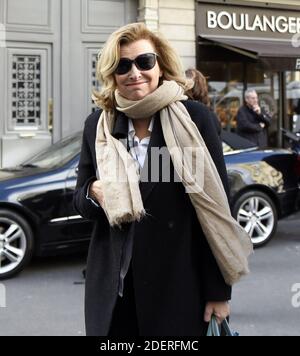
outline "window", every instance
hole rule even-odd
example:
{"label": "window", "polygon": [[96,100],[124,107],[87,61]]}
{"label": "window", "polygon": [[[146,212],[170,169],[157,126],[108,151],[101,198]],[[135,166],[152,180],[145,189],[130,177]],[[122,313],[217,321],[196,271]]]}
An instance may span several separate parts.
{"label": "window", "polygon": [[13,54],[11,62],[11,94],[12,92],[11,101],[11,110],[10,127],[15,128],[38,128],[41,124],[41,56],[37,55],[23,55]]}

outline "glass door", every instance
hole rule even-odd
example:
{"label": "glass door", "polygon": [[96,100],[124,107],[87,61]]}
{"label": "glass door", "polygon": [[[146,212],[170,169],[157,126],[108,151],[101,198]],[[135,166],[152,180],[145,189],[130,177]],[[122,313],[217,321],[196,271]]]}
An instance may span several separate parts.
{"label": "glass door", "polygon": [[287,127],[286,128],[295,132],[300,132],[300,71],[296,71],[294,72],[286,72],[285,76],[286,78],[286,88],[287,110]]}
{"label": "glass door", "polygon": [[280,88],[281,78],[280,73],[270,71],[265,69],[262,63],[257,63],[240,62],[236,63],[205,62],[199,62],[199,69],[204,75],[208,77],[209,91],[212,108],[216,113],[221,123],[224,130],[232,131],[236,131],[238,110],[244,103],[244,94],[246,90],[252,88],[256,90],[259,97],[260,106],[271,115],[272,119],[268,132],[269,141],[268,144],[271,147],[277,147],[281,145],[280,129],[282,124],[281,114],[282,110],[282,98],[280,94]]}
{"label": "glass door", "polygon": [[247,64],[247,89],[255,89],[258,95],[259,99],[259,103],[262,108],[270,115],[272,119],[270,127],[268,129],[268,146],[272,147],[276,147],[280,144],[279,139],[279,134],[281,125],[280,104],[280,75],[279,73],[267,71],[261,67],[256,64]]}
{"label": "glass door", "polygon": [[198,69],[208,78],[209,90],[209,94],[211,101],[211,107],[216,113],[224,130],[233,131],[236,129],[237,123],[237,115],[239,108],[243,103],[244,79],[244,63],[236,63],[216,62],[211,61],[207,62],[200,62]]}

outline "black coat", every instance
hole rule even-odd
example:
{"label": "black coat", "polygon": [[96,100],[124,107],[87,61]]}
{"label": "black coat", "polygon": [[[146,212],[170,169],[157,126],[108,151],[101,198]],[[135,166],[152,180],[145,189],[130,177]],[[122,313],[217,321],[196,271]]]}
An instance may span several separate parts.
{"label": "black coat", "polygon": [[222,132],[222,128],[221,123],[219,119],[214,111],[210,110],[211,119],[212,119],[215,125],[218,135],[221,136]]}
{"label": "black coat", "polygon": [[[267,128],[269,127],[271,122],[271,118],[263,108],[260,115],[255,112],[247,106],[245,105],[239,109],[237,117],[237,133],[241,136],[251,141],[261,148],[264,148],[268,146],[268,132]],[[265,129],[260,126],[260,123],[264,123],[266,125]]]}
{"label": "black coat", "polygon": [[[124,244],[129,232],[134,231],[134,243],[132,259],[132,266],[137,314],[140,333],[144,336],[199,336],[204,329],[203,317],[206,301],[225,301],[231,299],[231,287],[226,285],[205,238],[189,198],[182,184],[174,181],[170,183],[158,182],[140,183],[142,197],[147,215],[140,223],[134,223],[134,229],[130,230],[131,224],[124,225],[122,229],[110,228],[102,208],[97,208],[86,197],[89,184],[96,179],[95,136],[100,112],[96,112],[87,119],[85,125],[77,186],[74,197],[74,205],[79,214],[88,219],[95,220],[95,225],[90,246],[87,265],[85,311],[87,335],[101,336],[108,334],[113,312],[118,296],[120,266]],[[208,110],[201,104],[189,101],[184,103],[202,135],[213,158],[225,187],[228,193],[227,175],[220,141]],[[151,147],[166,147],[158,114],[156,117],[149,146],[148,155]],[[123,114],[118,113],[113,135],[117,138],[127,137],[128,121]]]}

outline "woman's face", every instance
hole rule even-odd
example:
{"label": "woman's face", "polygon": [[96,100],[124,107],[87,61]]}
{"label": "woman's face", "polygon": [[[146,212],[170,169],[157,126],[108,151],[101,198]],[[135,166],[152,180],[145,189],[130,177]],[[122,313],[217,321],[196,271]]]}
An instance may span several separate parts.
{"label": "woman's face", "polygon": [[[129,100],[136,101],[140,100],[156,90],[159,84],[159,80],[162,75],[158,62],[156,60],[156,64],[153,69],[146,71],[142,71],[136,67],[135,63],[132,64],[131,70],[127,73],[123,75],[115,74],[115,79],[117,84],[117,88],[122,96]],[[134,60],[138,56],[142,54],[151,53],[157,53],[152,43],[148,40],[141,39],[137,41],[130,44],[121,46],[120,53],[120,58],[127,58]]]}

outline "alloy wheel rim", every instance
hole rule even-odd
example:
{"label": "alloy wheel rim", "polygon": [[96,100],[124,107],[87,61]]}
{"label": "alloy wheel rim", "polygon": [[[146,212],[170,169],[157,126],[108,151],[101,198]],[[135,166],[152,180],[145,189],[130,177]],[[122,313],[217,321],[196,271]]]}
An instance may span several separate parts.
{"label": "alloy wheel rim", "polygon": [[244,202],[239,209],[238,214],[237,220],[240,224],[250,236],[254,245],[260,244],[266,241],[272,232],[274,227],[275,221],[274,213],[272,207],[268,201],[260,197],[251,197]]}
{"label": "alloy wheel rim", "polygon": [[22,228],[19,224],[12,220],[7,218],[0,217],[0,276],[13,270],[20,265],[24,258],[27,246],[26,236]]}

